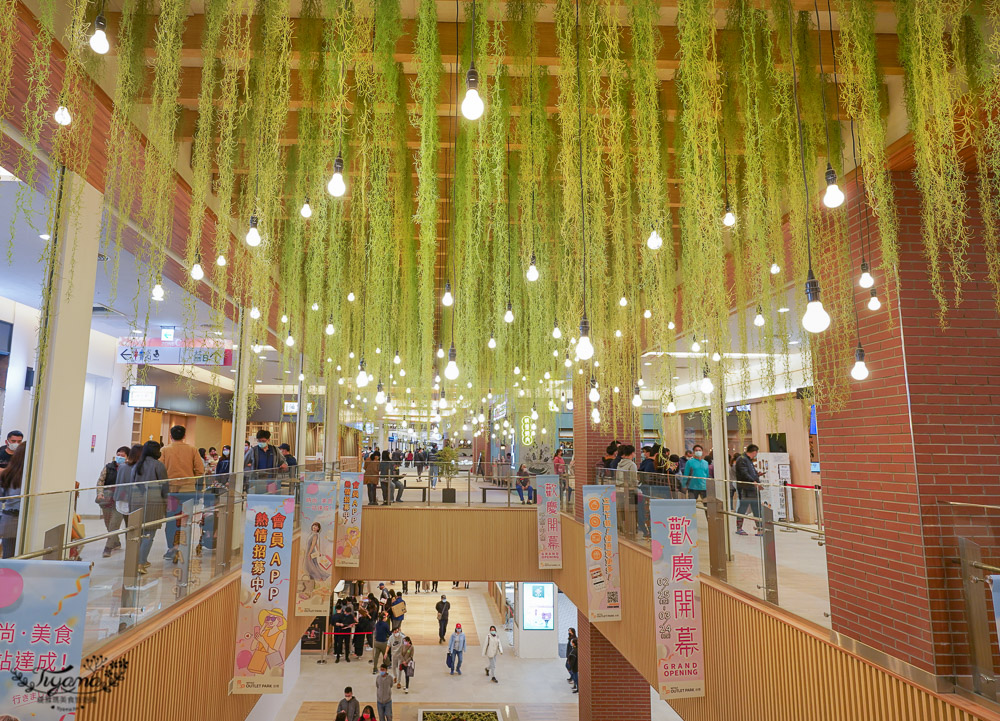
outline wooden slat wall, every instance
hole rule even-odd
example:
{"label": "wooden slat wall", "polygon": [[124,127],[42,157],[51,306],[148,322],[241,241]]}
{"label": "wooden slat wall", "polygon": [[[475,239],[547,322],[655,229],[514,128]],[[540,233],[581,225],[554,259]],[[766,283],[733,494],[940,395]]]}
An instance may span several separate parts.
{"label": "wooden slat wall", "polygon": [[[214,587],[191,597],[171,608],[162,618],[145,625],[100,649],[99,653],[110,659],[125,658],[128,662],[128,668],[120,685],[109,692],[94,694],[92,702],[80,707],[77,718],[81,721],[172,721],[179,720],[244,721],[260,695],[228,695],[228,687],[232,674],[240,580],[238,570]],[[297,644],[311,621],[311,617],[295,617],[294,608],[289,616],[288,637],[288,653]],[[297,572],[298,542],[297,537],[293,546],[293,578]]]}

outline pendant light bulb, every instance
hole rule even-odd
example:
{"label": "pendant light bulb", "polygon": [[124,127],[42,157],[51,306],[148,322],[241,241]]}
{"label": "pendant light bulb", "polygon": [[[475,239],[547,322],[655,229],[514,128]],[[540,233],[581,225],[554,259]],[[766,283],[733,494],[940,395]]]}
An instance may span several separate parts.
{"label": "pendant light bulb", "polygon": [[283,313],[279,321],[283,324],[288,323],[289,319],[287,315],[288,314]]}
{"label": "pendant light bulb", "polygon": [[258,228],[258,220],[256,216],[251,216],[249,224],[249,228],[246,234],[245,239],[248,246],[252,247],[256,247],[260,245],[262,240]]}
{"label": "pendant light bulb", "polygon": [[359,372],[356,378],[356,386],[359,388],[364,388],[369,384],[370,380],[368,375],[365,370],[365,363],[363,358],[359,364]]}
{"label": "pendant light bulb", "polygon": [[692,341],[691,347],[691,351],[695,353],[696,353],[700,352],[701,348],[701,344],[696,339]]}
{"label": "pendant light bulb", "polygon": [[261,312],[257,306],[253,306],[250,311],[250,317],[255,320],[261,318]]}
{"label": "pendant light bulb", "polygon": [[401,358],[399,355],[398,351],[394,354],[393,362],[396,366],[401,364]]}
{"label": "pendant light bulb", "polygon": [[227,260],[223,254],[219,254],[216,261],[217,266],[221,267],[225,267],[227,264]]}
{"label": "pendant light bulb", "polygon": [[652,228],[646,242],[647,246],[650,250],[657,250],[662,247],[663,241],[662,237],[658,233],[655,228]]}
{"label": "pendant light bulb", "polygon": [[106,30],[107,22],[103,14],[98,14],[94,22],[94,31],[89,40],[89,45],[96,54],[104,55],[108,53],[110,49],[110,44],[107,37]]}
{"label": "pendant light bulb", "polygon": [[588,394],[588,398],[592,403],[596,403],[600,401],[600,394],[598,390],[596,380],[592,376],[591,381],[591,386],[590,390]]}
{"label": "pendant light bulb", "polygon": [[557,340],[562,337],[562,333],[557,323],[555,323],[552,332],[552,337]]}
{"label": "pendant light bulb", "polygon": [[736,222],[736,217],[730,205],[727,202],[722,222],[724,226],[730,228],[735,226]]}
{"label": "pendant light bulb", "polygon": [[512,323],[514,320],[514,315],[512,310],[512,306],[510,301],[508,301],[507,308],[503,318],[506,323]]}
{"label": "pendant light bulb", "polygon": [[753,320],[753,324],[757,327],[763,327],[766,321],[762,313],[762,309],[759,305],[757,308],[757,312]]}
{"label": "pendant light bulb", "polygon": [[618,304],[622,307],[626,307],[628,305],[628,301],[626,297],[626,296],[623,295],[620,299]]}
{"label": "pendant light bulb", "polygon": [[637,408],[642,406],[642,400],[639,387],[637,384],[634,389],[634,393],[631,402],[632,406]]}
{"label": "pendant light bulb", "polygon": [[717,351],[712,354],[712,361],[714,362],[718,362],[721,360],[721,356],[718,351]]}
{"label": "pendant light bulb", "polygon": [[667,326],[669,330],[674,330],[676,327],[674,321],[669,321]]}
{"label": "pendant light bulb", "polygon": [[573,402],[571,397],[566,400],[566,407],[567,411],[572,411],[574,407]]}
{"label": "pendant light bulb", "polygon": [[300,214],[305,220],[311,217],[313,213],[311,206],[310,206],[308,197],[306,197],[303,205],[300,210]]}
{"label": "pendant light bulb", "polygon": [[820,290],[818,282],[810,268],[807,278],[806,287],[806,294],[808,301],[806,312],[802,319],[802,325],[809,333],[819,333],[824,331],[830,326],[830,316],[825,310],[820,299]]}
{"label": "pendant light bulb", "polygon": [[164,300],[165,295],[165,291],[160,283],[156,283],[151,290],[151,294],[152,300],[159,302]]}
{"label": "pendant light bulb", "polygon": [[454,299],[451,290],[450,282],[446,282],[446,286],[445,291],[442,297],[442,306],[449,307],[453,305]]}
{"label": "pendant light bulb", "polygon": [[567,352],[565,355],[564,364],[565,368],[571,368],[572,366],[572,362]]}
{"label": "pendant light bulb", "polygon": [[714,385],[709,375],[709,370],[708,366],[705,366],[703,377],[700,386],[701,391],[705,394],[711,394],[714,390]]}
{"label": "pendant light bulb", "polygon": [[535,406],[533,404],[530,416],[532,420],[538,420],[539,416]]}
{"label": "pendant light bulb", "polygon": [[650,319],[652,314],[650,309],[646,309],[643,314],[644,319]]}
{"label": "pendant light bulb", "polygon": [[833,209],[840,207],[844,202],[845,196],[843,192],[839,187],[837,183],[837,174],[828,161],[825,177],[827,183],[827,187],[822,200],[823,204],[828,208]]}
{"label": "pendant light bulb", "polygon": [[865,362],[865,352],[859,342],[859,344],[855,352],[856,361],[850,373],[852,378],[855,380],[862,381],[868,378],[870,373]]}
{"label": "pendant light bulb", "polygon": [[342,197],[346,192],[346,184],[343,177],[343,171],[344,163],[341,155],[339,152],[334,164],[334,172],[327,186],[327,190],[330,195],[334,197]]}
{"label": "pendant light bulb", "polygon": [[439,346],[436,352],[436,356],[439,360],[440,359],[444,358],[444,352],[443,348],[439,343]]}
{"label": "pendant light bulb", "polygon": [[591,359],[594,354],[594,348],[590,340],[589,335],[590,328],[589,321],[585,312],[580,323],[580,336],[575,349],[577,358],[585,361]]}
{"label": "pendant light bulb", "polygon": [[666,408],[666,412],[671,414],[676,412],[676,406],[674,401],[672,395],[671,395]]}
{"label": "pendant light bulb", "polygon": [[347,298],[348,302],[354,302],[356,298],[355,294],[352,291],[348,293]]}
{"label": "pendant light bulb", "polygon": [[478,120],[482,115],[484,111],[484,103],[478,92],[478,87],[479,77],[473,62],[468,72],[466,80],[467,84],[467,91],[461,107],[462,113],[465,118],[469,120]]}
{"label": "pendant light bulb", "polygon": [[601,420],[599,409],[597,407],[593,407],[591,414],[591,422],[595,425],[599,424]]}
{"label": "pendant light bulb", "polygon": [[311,304],[311,310],[314,311],[318,311],[319,309],[319,305],[316,301]]}
{"label": "pendant light bulb", "polygon": [[328,323],[325,329],[326,335],[330,336],[334,334],[335,332],[335,328],[332,323]]}
{"label": "pendant light bulb", "polygon": [[457,356],[454,342],[452,342],[449,352],[449,360],[445,368],[444,374],[447,379],[454,381],[459,377],[460,372],[456,362],[456,358]]}
{"label": "pendant light bulb", "polygon": [[293,347],[295,343],[295,342],[294,338],[290,332],[289,333],[286,339],[285,343],[287,347]]}
{"label": "pendant light bulb", "polygon": [[300,373],[298,376],[298,378],[299,382],[303,382],[305,381],[305,377],[304,373]]}
{"label": "pendant light bulb", "polygon": [[386,395],[382,385],[381,380],[377,386],[377,391],[375,397],[375,403],[378,405],[382,405],[386,403]]}
{"label": "pendant light bulb", "polygon": [[776,262],[772,262],[771,266],[770,267],[770,273],[773,275],[779,274],[781,269],[780,267]]}
{"label": "pendant light bulb", "polygon": [[53,116],[54,120],[61,126],[69,126],[72,121],[72,117],[68,109],[65,105],[59,105]]}
{"label": "pendant light bulb", "polygon": [[536,258],[534,252],[532,253],[529,266],[526,273],[526,279],[530,282],[534,282],[538,280],[539,276],[539,272],[536,265]]}
{"label": "pendant light bulb", "polygon": [[874,279],[870,272],[869,267],[866,261],[862,259],[861,268],[861,274],[859,280],[859,286],[864,289],[871,289],[874,285]]}
{"label": "pendant light bulb", "polygon": [[191,268],[190,274],[192,279],[196,281],[199,281],[203,279],[205,275],[204,270],[201,264],[199,255],[196,255],[195,261]]}
{"label": "pendant light bulb", "polygon": [[880,309],[882,305],[880,300],[877,295],[877,290],[873,287],[870,292],[870,298],[868,302],[867,306],[870,311],[876,311]]}
{"label": "pendant light bulb", "polygon": [[489,349],[495,349],[497,345],[495,338],[491,335],[487,344]]}

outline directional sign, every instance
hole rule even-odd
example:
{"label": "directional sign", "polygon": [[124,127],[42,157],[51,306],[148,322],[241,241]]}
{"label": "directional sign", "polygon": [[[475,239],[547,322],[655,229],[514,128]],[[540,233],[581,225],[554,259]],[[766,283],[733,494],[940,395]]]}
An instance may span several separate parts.
{"label": "directional sign", "polygon": [[232,366],[232,350],[221,347],[146,346],[123,346],[119,345],[117,349],[117,362],[127,364],[176,365]]}

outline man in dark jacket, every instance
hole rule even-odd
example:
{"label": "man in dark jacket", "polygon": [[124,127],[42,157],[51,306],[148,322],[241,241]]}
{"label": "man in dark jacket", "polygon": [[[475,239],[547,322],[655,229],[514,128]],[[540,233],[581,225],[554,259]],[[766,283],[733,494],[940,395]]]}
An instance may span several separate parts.
{"label": "man in dark jacket", "polygon": [[439,623],[439,644],[445,643],[445,633],[448,626],[450,607],[450,602],[447,601],[446,596],[442,594],[441,599],[435,606]]}
{"label": "man in dark jacket", "polygon": [[341,654],[344,654],[347,662],[350,662],[351,649],[349,643],[350,632],[349,629],[353,622],[353,618],[344,612],[343,604],[341,601],[337,601],[334,614],[332,617],[332,628],[334,635],[334,645],[335,663],[339,663]]}
{"label": "man in dark jacket", "polygon": [[[756,518],[760,518],[760,479],[754,461],[758,453],[758,446],[752,444],[746,447],[745,453],[739,456],[734,464],[734,469],[740,501],[737,511],[738,514],[744,514],[748,512]],[[736,523],[736,535],[749,535],[742,528],[744,518],[738,517]],[[758,537],[763,534],[758,521],[754,520]]]}
{"label": "man in dark jacket", "polygon": [[[279,449],[269,443],[271,436],[269,431],[262,429],[256,433],[257,444],[250,447],[244,458],[244,468],[249,471],[258,471],[258,473],[248,474],[248,481],[250,481],[250,493],[266,493],[268,483],[277,477],[277,470],[287,471],[288,465]],[[269,469],[270,473],[263,473]]]}

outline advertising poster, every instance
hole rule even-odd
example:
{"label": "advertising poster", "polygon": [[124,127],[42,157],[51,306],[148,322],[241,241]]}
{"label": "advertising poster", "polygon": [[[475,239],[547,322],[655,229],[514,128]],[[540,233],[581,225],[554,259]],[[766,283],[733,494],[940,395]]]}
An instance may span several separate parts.
{"label": "advertising poster", "polygon": [[301,543],[296,590],[296,616],[311,616],[328,613],[332,587],[333,549],[336,531],[337,491],[335,482],[323,480],[325,474],[321,472],[310,472],[305,474],[300,510]]}
{"label": "advertising poster", "polygon": [[582,487],[585,521],[584,525],[588,600],[588,617],[590,621],[621,620],[619,552],[615,487],[611,485],[586,485]]}
{"label": "advertising poster", "polygon": [[325,615],[316,616],[301,638],[301,650],[306,651],[324,651],[324,641],[327,625],[327,616]]}
{"label": "advertising poster", "polygon": [[0,717],[35,721],[61,721],[74,717],[77,710],[86,610],[90,581],[90,564],[68,561],[5,560],[0,563]]}
{"label": "advertising poster", "polygon": [[232,694],[263,694],[282,693],[284,664],[286,654],[291,561],[295,500],[292,496],[248,495],[247,500],[240,601],[236,639],[234,676],[231,686]]}
{"label": "advertising poster", "polygon": [[555,629],[554,595],[554,584],[550,583],[522,583],[523,593],[523,607],[521,628],[527,631],[535,630],[550,631]]}
{"label": "advertising poster", "polygon": [[704,696],[705,683],[697,536],[696,503],[694,499],[674,500],[650,499],[651,543],[653,571],[653,601],[657,659],[657,688],[662,700]]}
{"label": "advertising poster", "polygon": [[783,484],[791,481],[789,453],[769,453],[759,452],[754,462],[758,472],[763,488],[761,492],[761,501],[772,510],[775,520],[790,520],[792,516],[791,495]]}
{"label": "advertising poster", "polygon": [[536,509],[537,517],[538,543],[538,569],[562,569],[561,519],[559,509],[559,477],[555,475],[537,475],[535,479],[538,496]]}
{"label": "advertising poster", "polygon": [[335,563],[336,567],[357,567],[360,563],[361,518],[362,507],[361,498],[363,483],[363,473],[341,472],[341,479],[339,521],[337,528],[336,551]]}

